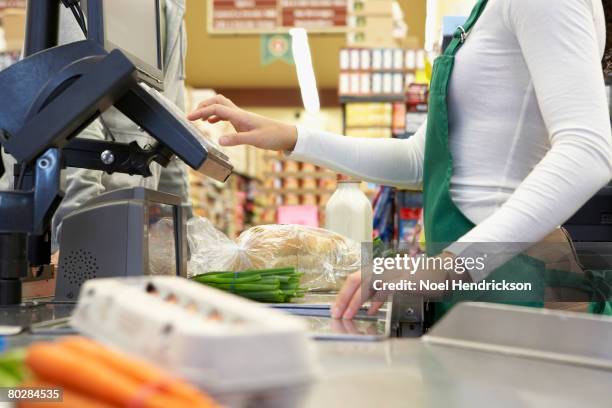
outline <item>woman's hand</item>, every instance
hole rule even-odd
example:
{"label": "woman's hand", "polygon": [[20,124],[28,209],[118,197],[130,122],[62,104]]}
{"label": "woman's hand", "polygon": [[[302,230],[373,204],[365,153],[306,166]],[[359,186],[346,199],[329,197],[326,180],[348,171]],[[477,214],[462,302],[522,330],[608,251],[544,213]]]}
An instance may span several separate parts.
{"label": "woman's hand", "polygon": [[224,146],[249,145],[268,150],[287,151],[293,150],[297,141],[297,130],[295,126],[285,124],[241,109],[227,98],[220,94],[200,102],[197,108],[186,117],[193,121],[200,119],[213,123],[221,121],[229,121],[235,129],[236,133],[225,135],[219,139],[219,143]]}
{"label": "woman's hand", "polygon": [[[361,272],[354,272],[348,276],[340,291],[337,295],[331,310],[331,317],[335,319],[353,319],[360,309],[366,299],[370,299],[375,294],[374,290],[362,297],[362,279]],[[379,301],[373,301],[367,313],[369,315],[375,315],[384,303]]]}
{"label": "woman's hand", "polygon": [[[331,309],[331,317],[338,319],[353,319],[365,302],[370,299],[380,299],[380,295],[376,297],[377,292],[373,289],[371,284],[362,285],[362,272],[355,272],[348,276],[348,277],[337,296]],[[442,283],[448,280],[453,280],[470,281],[469,274],[465,273],[460,276],[453,271],[441,270],[419,270],[412,274],[405,271],[393,271],[388,271],[385,281],[390,282],[404,280],[415,282],[418,288],[418,282],[422,280],[427,280],[431,282]],[[427,292],[425,291],[415,290],[410,292],[415,295],[421,295],[431,298],[440,298],[446,294],[440,291]],[[384,303],[383,301],[372,301],[367,313],[369,315],[375,315]],[[456,256],[453,253],[445,252],[439,256],[443,259]],[[362,288],[368,288],[368,294],[362,294]]]}

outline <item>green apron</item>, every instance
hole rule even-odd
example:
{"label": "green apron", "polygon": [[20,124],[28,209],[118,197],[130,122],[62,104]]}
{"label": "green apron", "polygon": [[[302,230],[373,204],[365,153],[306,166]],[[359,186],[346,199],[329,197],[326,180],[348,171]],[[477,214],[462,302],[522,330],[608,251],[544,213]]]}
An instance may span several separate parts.
{"label": "green apron", "polygon": [[[457,29],[453,39],[445,51],[434,63],[430,88],[428,119],[424,163],[424,225],[428,257],[440,254],[449,243],[455,242],[475,226],[455,205],[450,195],[450,183],[453,167],[453,163],[449,146],[449,130],[447,100],[448,89],[456,55],[470,31],[486,7],[488,0],[479,0],[465,24]],[[521,254],[495,270],[486,280],[514,282],[530,282],[533,288],[528,294],[500,293],[476,293],[454,292],[447,301],[427,304],[434,311],[430,315],[434,322],[438,319],[457,302],[467,300],[486,301],[540,307],[544,306],[544,288],[554,285],[578,289],[597,294],[597,301],[591,304],[591,312],[612,314],[612,306],[608,301],[610,297],[610,283],[607,278],[610,274],[589,271],[584,275],[555,270],[547,270],[543,261]]]}

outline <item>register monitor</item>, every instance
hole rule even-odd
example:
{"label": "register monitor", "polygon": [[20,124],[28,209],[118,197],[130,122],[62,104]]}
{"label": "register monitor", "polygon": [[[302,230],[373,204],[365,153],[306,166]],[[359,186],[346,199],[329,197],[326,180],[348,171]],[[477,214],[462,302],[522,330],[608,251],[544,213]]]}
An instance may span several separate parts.
{"label": "register monitor", "polygon": [[163,90],[164,71],[163,60],[164,62],[163,40],[161,28],[161,13],[160,0],[86,0],[84,4],[86,9],[88,25],[88,38],[99,43],[109,52],[115,49],[120,49],[136,67],[139,79],[159,90]]}
{"label": "register monitor", "polygon": [[108,51],[119,48],[136,67],[139,81],[142,89],[160,104],[178,121],[205,147],[208,153],[207,160],[197,169],[202,173],[219,181],[226,181],[233,169],[227,156],[223,154],[218,146],[202,136],[201,132],[185,119],[185,114],[174,103],[163,96],[158,90],[163,90],[164,69],[163,64],[163,49],[160,18],[162,12],[159,0],[132,0],[128,1],[112,0],[85,0],[88,23],[88,38],[100,44]]}

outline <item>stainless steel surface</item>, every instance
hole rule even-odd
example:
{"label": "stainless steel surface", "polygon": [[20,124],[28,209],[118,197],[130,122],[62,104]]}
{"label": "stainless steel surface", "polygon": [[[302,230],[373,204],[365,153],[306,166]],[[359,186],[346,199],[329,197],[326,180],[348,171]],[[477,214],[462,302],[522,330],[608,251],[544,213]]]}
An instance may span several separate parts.
{"label": "stainless steel surface", "polygon": [[392,337],[420,337],[424,331],[424,302],[423,298],[410,295],[404,295],[397,293],[392,298],[390,303],[391,311],[390,320],[391,324],[390,333]]}
{"label": "stainless steel surface", "polygon": [[356,318],[351,320],[339,319],[333,319],[329,317],[305,316],[299,316],[308,324],[311,338],[318,340],[330,340],[355,341],[359,342],[366,341],[383,341],[389,337],[389,328],[388,319],[362,319]]}
{"label": "stainless steel surface", "polygon": [[559,361],[564,363],[591,366],[612,370],[612,318],[587,314],[485,303],[463,303],[455,306],[422,340],[442,345],[522,356],[532,358]]}
{"label": "stainless steel surface", "polygon": [[612,407],[612,372],[512,356],[507,356],[471,350],[464,350],[428,344],[416,339],[392,339],[384,342],[370,343],[322,342],[316,343],[322,368],[320,378],[313,388],[305,404],[306,408],[341,406],[354,408],[379,407],[389,408],[400,407],[439,407],[492,408],[540,407],[569,408],[584,407],[595,408]]}
{"label": "stainless steel surface", "polygon": [[[563,408],[568,407],[610,408],[612,404],[612,371],[499,353],[438,345],[415,339],[392,339],[378,342],[313,341],[320,365],[320,375],[306,398],[304,408],[349,407],[353,408],[370,407],[464,407],[468,408],[491,407],[548,407]],[[57,319],[68,315],[73,305],[48,303],[19,310],[11,309],[9,314],[2,308],[0,324],[8,324],[7,316],[11,315],[10,322],[26,326],[42,320]],[[7,337],[9,346],[25,345],[33,341],[52,337],[21,334]],[[594,341],[590,332],[576,333],[575,339],[589,346]],[[505,320],[517,337],[528,336],[523,328],[514,326],[513,321]],[[606,353],[612,348],[611,337],[600,341],[607,342]],[[479,322],[474,319],[481,332],[489,322]],[[542,334],[541,328],[529,328],[533,334]],[[556,338],[555,343],[564,341]]]}
{"label": "stainless steel surface", "polygon": [[[391,328],[390,311],[387,304],[383,306],[376,315],[371,316],[367,314],[367,308],[362,308],[357,314],[353,320],[333,319],[330,315],[330,304],[277,304],[271,306],[278,309],[299,317],[305,321],[308,325],[310,332],[312,338],[320,340],[372,341],[380,341],[389,337]],[[310,298],[307,294],[306,299]]]}
{"label": "stainless steel surface", "polygon": [[49,300],[40,300],[36,301],[25,302],[21,305],[11,306],[0,306],[0,325],[12,325],[24,327],[28,327],[34,324],[51,321],[56,319],[68,317],[75,305],[71,303],[56,303]]}

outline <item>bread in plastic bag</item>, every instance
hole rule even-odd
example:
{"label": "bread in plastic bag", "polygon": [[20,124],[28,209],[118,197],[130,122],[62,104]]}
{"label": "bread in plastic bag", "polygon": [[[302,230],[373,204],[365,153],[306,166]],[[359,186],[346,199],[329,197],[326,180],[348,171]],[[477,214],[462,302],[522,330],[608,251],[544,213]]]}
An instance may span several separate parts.
{"label": "bread in plastic bag", "polygon": [[188,272],[190,276],[213,271],[241,271],[249,269],[266,269],[292,266],[304,274],[301,283],[305,289],[316,291],[334,291],[339,289],[347,275],[360,269],[360,244],[328,230],[298,225],[265,225],[252,227],[241,234],[235,242],[216,229],[207,219],[195,217],[188,221],[188,239],[191,255]]}

